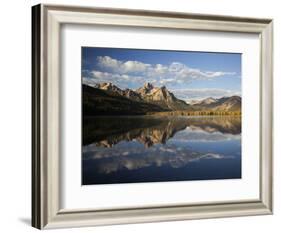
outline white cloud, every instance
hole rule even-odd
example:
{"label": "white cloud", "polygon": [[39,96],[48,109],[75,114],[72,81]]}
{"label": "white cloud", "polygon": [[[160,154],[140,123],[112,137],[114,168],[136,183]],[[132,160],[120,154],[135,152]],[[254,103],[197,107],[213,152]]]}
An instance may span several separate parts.
{"label": "white cloud", "polygon": [[123,78],[128,79],[139,82],[148,82],[146,81],[154,82],[159,85],[174,84],[178,84],[190,82],[194,80],[209,80],[225,76],[232,76],[236,74],[235,72],[211,71],[203,71],[199,69],[191,68],[182,63],[177,62],[173,62],[169,65],[157,64],[155,65],[143,63],[139,61],[123,61],[112,58],[108,56],[97,56],[98,65],[103,71],[96,70],[92,71],[93,77],[95,79],[99,79],[102,77],[106,79],[105,81],[112,80],[116,80],[116,84]]}
{"label": "white cloud", "polygon": [[101,68],[105,68],[114,73],[123,74],[135,73],[144,72],[150,67],[150,64],[146,64],[138,61],[122,61],[114,59],[108,56],[98,56],[97,58],[98,64]]}
{"label": "white cloud", "polygon": [[128,82],[129,82],[135,85],[134,86],[138,87],[142,86],[146,82],[150,82],[156,84],[156,81],[152,79],[148,79],[143,76],[130,75],[126,74],[116,74],[108,72],[103,72],[94,70],[88,75],[83,76],[83,83],[88,85],[93,86],[98,83],[106,82],[110,82],[114,84],[123,89],[128,88]]}

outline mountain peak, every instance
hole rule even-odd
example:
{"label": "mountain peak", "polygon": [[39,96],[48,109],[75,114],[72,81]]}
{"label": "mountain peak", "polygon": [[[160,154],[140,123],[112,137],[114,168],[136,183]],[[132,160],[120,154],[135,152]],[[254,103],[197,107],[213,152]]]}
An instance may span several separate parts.
{"label": "mountain peak", "polygon": [[148,82],[146,83],[145,83],[143,87],[141,87],[136,90],[137,93],[144,97],[145,96],[149,94],[150,94],[158,88],[156,88],[150,83]]}
{"label": "mountain peak", "polygon": [[144,84],[144,88],[149,89],[150,90],[154,88],[154,86],[149,82],[148,82]]}
{"label": "mountain peak", "polygon": [[122,93],[123,91],[118,87],[110,82],[105,82],[103,83],[97,84],[95,87],[99,89],[108,91],[115,92],[122,95]]}
{"label": "mountain peak", "polygon": [[96,84],[96,87],[102,89],[106,89],[111,87],[114,85],[110,82],[103,82],[105,83],[100,83]]}

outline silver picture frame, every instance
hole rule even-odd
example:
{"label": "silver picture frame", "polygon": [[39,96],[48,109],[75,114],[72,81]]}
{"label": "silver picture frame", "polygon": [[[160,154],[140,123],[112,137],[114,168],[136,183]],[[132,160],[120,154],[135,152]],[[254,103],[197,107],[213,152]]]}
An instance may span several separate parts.
{"label": "silver picture frame", "polygon": [[[42,229],[65,227],[73,227],[133,223],[195,219],[273,214],[273,170],[272,166],[273,160],[273,137],[273,61],[272,57],[273,51],[273,19],[244,18],[238,17],[149,11],[120,9],[96,8],[71,6],[47,5],[42,4],[32,7],[32,145],[32,226]],[[260,147],[260,193],[259,198],[255,200],[224,202],[197,203],[190,205],[185,204],[154,206],[135,208],[126,208],[97,210],[85,209],[60,210],[59,182],[61,141],[60,122],[60,70],[60,29],[63,24],[98,25],[111,25],[133,27],[177,29],[247,33],[254,33],[259,35],[260,45],[260,79],[255,81],[260,82],[260,145],[255,145]]]}

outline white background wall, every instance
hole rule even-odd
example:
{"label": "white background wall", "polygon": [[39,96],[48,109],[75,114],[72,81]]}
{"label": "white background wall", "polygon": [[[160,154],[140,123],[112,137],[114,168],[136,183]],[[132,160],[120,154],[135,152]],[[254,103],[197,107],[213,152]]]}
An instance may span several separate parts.
{"label": "white background wall", "polygon": [[[41,2],[34,0],[27,1],[19,0],[1,1],[0,14],[0,65],[0,99],[1,103],[0,126],[0,205],[0,232],[34,232],[37,230],[30,227],[31,205],[31,13],[31,6]],[[280,202],[281,191],[279,183],[281,182],[280,163],[281,165],[279,141],[281,143],[280,125],[281,113],[280,109],[281,93],[277,87],[281,85],[281,70],[279,65],[281,58],[281,18],[279,1],[269,0],[187,0],[143,0],[139,1],[135,0],[102,0],[68,0],[46,1],[42,3],[49,3],[128,8],[156,10],[179,11],[197,13],[219,14],[241,16],[274,18],[274,31],[275,47],[274,51],[275,69],[275,128],[275,157],[274,161],[275,195],[274,216],[242,217],[204,220],[124,225],[90,228],[55,230],[59,232],[122,232],[126,233],[133,232],[203,232],[254,232],[280,232],[281,209]]]}

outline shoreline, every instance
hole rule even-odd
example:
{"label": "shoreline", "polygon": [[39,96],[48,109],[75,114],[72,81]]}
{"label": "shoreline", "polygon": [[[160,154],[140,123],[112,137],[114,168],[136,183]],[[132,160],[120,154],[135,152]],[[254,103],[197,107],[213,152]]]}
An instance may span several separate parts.
{"label": "shoreline", "polygon": [[168,117],[203,117],[201,118],[208,117],[240,117],[242,116],[241,112],[240,114],[224,114],[226,115],[220,114],[207,115],[197,114],[198,115],[193,114],[189,115],[185,114],[174,114],[171,112],[161,112],[160,114],[158,113],[143,114],[137,115],[90,115],[82,116],[82,119],[97,117],[114,117],[118,118],[118,117],[122,118],[131,117]]}
{"label": "shoreline", "polygon": [[158,112],[153,112],[146,114],[148,115],[165,116],[242,116],[241,111],[211,111],[205,110],[207,111],[176,111]]}

